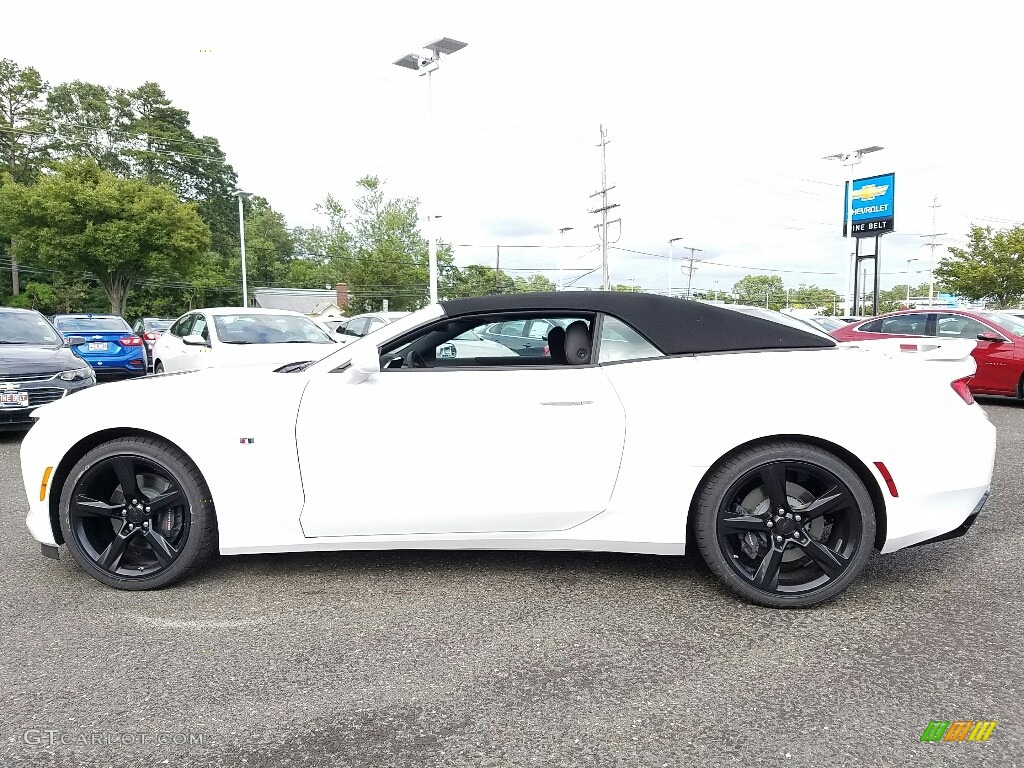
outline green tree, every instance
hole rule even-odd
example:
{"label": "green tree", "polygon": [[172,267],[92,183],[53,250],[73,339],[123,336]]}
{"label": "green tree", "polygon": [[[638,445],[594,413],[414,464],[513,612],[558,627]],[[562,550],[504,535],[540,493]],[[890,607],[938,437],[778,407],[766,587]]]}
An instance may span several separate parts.
{"label": "green tree", "polygon": [[513,290],[518,293],[527,292],[552,292],[556,290],[555,284],[548,277],[538,274],[534,274],[527,277],[517,277],[514,279]]}
{"label": "green tree", "polygon": [[775,275],[748,275],[733,285],[733,292],[737,297],[737,303],[747,305],[765,307],[767,298],[769,308],[779,309],[785,306],[786,292],[782,278]]}
{"label": "green tree", "polygon": [[992,300],[1002,308],[1017,304],[1024,295],[1024,227],[1018,226],[993,233],[992,228],[972,226],[968,236],[967,248],[950,247],[948,255],[935,266],[934,274],[947,290],[956,295],[975,301]]}
{"label": "green tree", "polygon": [[449,298],[463,298],[516,292],[516,282],[508,273],[485,265],[469,265],[456,271],[454,277],[445,288],[444,295]]}
{"label": "green tree", "polygon": [[[30,183],[38,177],[46,158],[44,110],[42,95],[48,86],[34,67],[22,68],[10,59],[1,59],[0,64],[0,185],[5,171],[9,178],[18,183]],[[9,255],[12,292],[16,297],[20,291],[19,263],[8,238],[0,236],[0,249]]]}
{"label": "green tree", "polygon": [[236,203],[232,195],[238,180],[215,138],[195,135],[191,129],[189,112],[173,105],[158,83],[148,82],[134,89],[117,89],[76,80],[53,87],[47,99],[46,110],[51,153],[56,160],[91,157],[101,168],[124,178],[137,178],[168,185],[182,200],[196,202],[199,213],[210,228],[213,250],[225,255],[238,248],[239,240]]}
{"label": "green tree", "polygon": [[170,190],[138,180],[120,179],[102,170],[90,159],[59,164],[56,173],[45,176],[32,187],[11,183],[0,189],[0,230],[17,237],[15,249],[20,253],[34,252],[43,266],[65,275],[91,274],[103,288],[113,313],[125,314],[128,295],[141,279],[186,277],[209,245],[210,231],[195,211],[195,205],[181,203]]}
{"label": "green tree", "polygon": [[36,310],[46,314],[53,314],[57,312],[58,306],[57,297],[53,287],[45,283],[29,282],[25,287],[24,291],[11,299],[9,303],[11,306]]}

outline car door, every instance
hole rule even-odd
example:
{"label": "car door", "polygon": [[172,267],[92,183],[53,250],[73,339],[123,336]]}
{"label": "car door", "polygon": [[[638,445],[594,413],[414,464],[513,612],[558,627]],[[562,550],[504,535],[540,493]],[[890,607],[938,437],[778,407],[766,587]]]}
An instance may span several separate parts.
{"label": "car door", "polygon": [[155,349],[165,372],[184,370],[182,357],[187,349],[182,340],[183,336],[188,335],[197,313],[189,313],[184,316],[174,323],[168,331],[158,341],[159,349]]}
{"label": "car door", "polygon": [[[298,414],[296,433],[305,499],[301,525],[307,537],[420,534],[456,534],[563,530],[579,524],[606,509],[618,474],[625,434],[625,412],[605,373],[597,366],[536,365],[384,370],[357,384],[350,372],[318,374],[308,384]],[[349,468],[336,462],[338,438],[372,459]]]}
{"label": "car door", "polygon": [[[208,366],[210,362],[211,347],[186,344],[182,340],[182,353],[180,358],[182,370],[192,370]],[[195,335],[203,337],[209,343],[210,338],[209,319],[204,313],[196,313],[193,321],[186,335]]]}
{"label": "car door", "polygon": [[[937,319],[937,334],[939,338],[959,338],[977,341],[977,346],[972,353],[977,363],[977,370],[970,383],[971,391],[994,393],[1015,394],[1020,377],[1018,366],[1015,362],[1015,343],[1008,335],[980,321],[965,315],[949,313],[939,313]],[[1003,341],[978,340],[978,334],[992,334]]]}

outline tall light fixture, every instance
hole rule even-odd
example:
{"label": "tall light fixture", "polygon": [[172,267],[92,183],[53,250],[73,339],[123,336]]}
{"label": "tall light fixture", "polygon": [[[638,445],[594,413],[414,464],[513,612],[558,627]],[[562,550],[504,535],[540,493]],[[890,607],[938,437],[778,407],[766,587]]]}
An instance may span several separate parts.
{"label": "tall light fixture", "polygon": [[906,308],[910,310],[911,286],[910,284],[911,280],[911,263],[920,260],[917,258],[907,259],[907,277]]}
{"label": "tall light fixture", "polygon": [[[855,166],[860,163],[863,155],[881,150],[884,148],[876,145],[855,150],[851,152],[842,152],[827,156],[822,159],[830,160],[834,159],[839,160],[843,164],[849,166],[848,183],[845,194],[846,200],[846,231],[849,248],[851,252],[855,251],[853,236],[852,211],[853,185],[855,173]],[[850,301],[852,297],[852,274],[847,274],[847,313],[850,314]]]}
{"label": "tall light fixture", "polygon": [[570,231],[575,228],[571,227],[564,227],[559,228],[560,236],[559,271],[559,291],[564,291],[564,274],[563,270],[564,264],[564,254],[561,252],[564,247],[564,236],[565,232]]}
{"label": "tall light fixture", "polygon": [[252,197],[253,193],[245,192],[241,190],[237,190],[232,194],[237,198],[238,204],[241,256],[242,289],[243,297],[242,307],[248,307],[247,294],[247,273],[244,228],[244,216],[243,201]]}
{"label": "tall light fixture", "polygon": [[673,260],[673,243],[684,238],[681,237],[676,237],[669,240],[669,266],[668,289],[668,294],[671,298],[672,292]]}
{"label": "tall light fixture", "polygon": [[[429,167],[428,191],[434,181],[434,138],[432,92],[432,74],[436,71],[443,56],[449,55],[467,47],[467,43],[445,37],[423,46],[432,53],[429,57],[416,54],[409,54],[392,63],[398,66],[420,72],[420,76],[426,75],[428,84]],[[433,204],[432,195],[428,194],[426,202],[427,218],[428,259],[430,290],[430,303],[438,303],[438,271],[436,245],[433,228]]]}

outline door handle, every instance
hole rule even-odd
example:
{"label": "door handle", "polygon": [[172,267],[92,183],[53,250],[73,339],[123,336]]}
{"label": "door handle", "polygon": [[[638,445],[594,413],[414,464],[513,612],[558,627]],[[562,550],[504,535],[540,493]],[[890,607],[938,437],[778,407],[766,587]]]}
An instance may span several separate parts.
{"label": "door handle", "polygon": [[593,401],[550,401],[548,402],[542,402],[541,405],[548,406],[579,406],[593,404]]}

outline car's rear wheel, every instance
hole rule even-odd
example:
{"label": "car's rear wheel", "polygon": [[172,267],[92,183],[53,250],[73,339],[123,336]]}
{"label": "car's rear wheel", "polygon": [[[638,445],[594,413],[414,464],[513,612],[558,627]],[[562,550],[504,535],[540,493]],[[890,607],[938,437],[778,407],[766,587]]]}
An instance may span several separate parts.
{"label": "car's rear wheel", "polygon": [[844,591],[863,569],[872,552],[876,525],[870,493],[856,473],[836,456],[816,446],[779,441],[745,450],[720,465],[699,492],[694,527],[699,551],[715,575],[737,593],[750,601],[773,607],[804,607],[830,600]]}
{"label": "car's rear wheel", "polygon": [[154,589],[169,585],[199,568],[217,549],[216,515],[210,492],[198,468],[180,450],[153,438],[127,437],[104,443],[85,454],[72,469],[60,498],[60,522],[64,539],[73,558],[85,571],[104,584],[126,590]]}
{"label": "car's rear wheel", "polygon": [[154,365],[154,374],[159,374],[164,372],[164,367],[161,361],[157,361]]}

